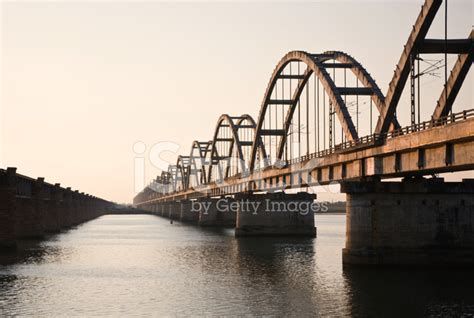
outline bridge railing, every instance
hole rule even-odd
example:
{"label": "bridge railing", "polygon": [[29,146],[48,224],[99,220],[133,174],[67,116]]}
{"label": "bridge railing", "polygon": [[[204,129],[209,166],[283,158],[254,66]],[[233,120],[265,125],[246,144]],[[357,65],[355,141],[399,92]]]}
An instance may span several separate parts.
{"label": "bridge railing", "polygon": [[385,134],[373,134],[361,137],[353,141],[347,141],[324,150],[299,157],[287,161],[286,164],[294,164],[304,162],[311,159],[321,158],[334,153],[339,152],[361,146],[369,146],[381,141],[412,133],[450,124],[472,118],[474,118],[474,108],[460,112],[451,114],[440,118],[436,120],[432,119],[428,121],[421,122],[417,124],[404,127]]}
{"label": "bridge railing", "polygon": [[[398,137],[425,130],[436,127],[443,126],[474,118],[474,108],[460,112],[451,114],[440,118],[436,120],[432,119],[432,120],[421,122],[417,124],[404,127],[394,131],[384,134],[373,134],[361,137],[353,141],[347,141],[324,150],[312,153],[288,160],[282,160],[278,162],[278,164],[267,163],[264,167],[254,169],[257,171],[267,169],[272,166],[285,167],[292,164],[301,163],[312,159],[325,157],[331,154],[343,152],[346,150],[352,150],[357,147],[367,147],[375,145],[389,139]],[[177,189],[170,188],[168,184],[161,184],[160,191],[152,191],[153,187],[149,185],[150,192],[154,192],[153,197],[157,198],[178,192]],[[149,198],[149,193],[143,192],[136,196],[137,201],[145,200],[145,198]]]}

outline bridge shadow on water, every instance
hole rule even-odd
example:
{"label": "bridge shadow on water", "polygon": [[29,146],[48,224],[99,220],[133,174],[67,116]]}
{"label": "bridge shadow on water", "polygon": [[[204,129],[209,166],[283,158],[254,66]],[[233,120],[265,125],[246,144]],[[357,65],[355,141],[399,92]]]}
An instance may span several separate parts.
{"label": "bridge shadow on water", "polygon": [[80,224],[60,231],[56,233],[48,233],[41,237],[33,237],[18,239],[17,242],[17,248],[13,250],[4,250],[0,252],[0,265],[7,265],[29,263],[33,263],[38,264],[46,262],[51,262],[57,260],[66,260],[67,256],[64,249],[54,245],[54,242],[61,240],[61,238],[69,233],[80,229],[85,224]]}
{"label": "bridge shadow on water", "polygon": [[421,269],[345,269],[342,274],[347,285],[351,306],[351,313],[374,317],[382,316],[403,317],[471,317],[474,313],[474,298],[472,294],[472,287],[474,283],[474,270]]}

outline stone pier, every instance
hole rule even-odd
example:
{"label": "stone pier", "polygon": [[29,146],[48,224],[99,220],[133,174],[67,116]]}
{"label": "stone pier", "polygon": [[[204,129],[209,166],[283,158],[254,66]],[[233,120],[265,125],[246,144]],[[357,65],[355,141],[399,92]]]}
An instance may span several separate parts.
{"label": "stone pier", "polygon": [[17,181],[15,168],[8,168],[5,174],[0,176],[0,249],[14,249],[16,246],[16,218],[17,212],[16,203]]}
{"label": "stone pier", "polygon": [[179,202],[174,201],[169,203],[168,217],[173,220],[179,220],[180,218],[181,210],[181,206],[180,202]]}
{"label": "stone pier", "polygon": [[169,202],[163,202],[162,205],[161,209],[160,216],[164,217],[168,217],[169,213]]}
{"label": "stone pier", "polygon": [[219,199],[213,198],[201,198],[196,201],[194,205],[199,206],[199,218],[198,225],[204,227],[235,227],[236,223],[236,211],[226,211],[225,207],[223,203],[228,200],[234,200],[231,198],[223,198]]}
{"label": "stone pier", "polygon": [[199,213],[195,211],[192,211],[192,201],[190,200],[183,200],[182,202],[181,200],[180,211],[180,220],[181,222],[192,223],[198,223],[199,221]]}
{"label": "stone pier", "polygon": [[159,203],[154,203],[156,204],[150,204],[152,205],[148,206],[146,210],[150,212],[153,215],[157,215],[157,212],[159,208]]}
{"label": "stone pier", "polygon": [[256,194],[242,194],[235,197],[239,204],[239,208],[237,214],[237,221],[236,225],[235,236],[239,237],[246,236],[291,236],[316,237],[316,228],[314,222],[314,213],[313,209],[314,205],[315,195],[306,193],[288,194],[282,193]]}
{"label": "stone pier", "polygon": [[346,245],[343,251],[343,262],[345,266],[361,265],[396,266],[451,266],[455,265],[474,266],[474,180],[465,180],[461,182],[446,182],[442,179],[406,179],[401,182],[350,182],[342,184],[341,190],[347,194],[346,218]]}
{"label": "stone pier", "polygon": [[73,206],[72,189],[69,187],[63,191],[63,200],[61,204],[61,226],[64,230],[73,226],[73,212],[74,214]]}
{"label": "stone pier", "polygon": [[163,203],[159,202],[161,203],[156,203],[154,206],[154,212],[153,214],[157,216],[161,216],[161,214]]}
{"label": "stone pier", "polygon": [[62,192],[59,184],[55,184],[53,188],[50,189],[49,198],[45,203],[45,232],[59,232],[61,229],[61,223],[60,216],[62,211],[61,210]]}
{"label": "stone pier", "polygon": [[82,213],[82,204],[79,191],[75,190],[72,194],[72,203],[73,201],[72,208],[73,211],[72,216],[72,225],[75,226],[79,225],[81,223]]}
{"label": "stone pier", "polygon": [[31,180],[28,185],[19,185],[20,187],[24,187],[26,193],[29,193],[29,196],[21,196],[16,199],[17,216],[16,221],[16,232],[18,237],[25,238],[41,238],[44,234],[45,215],[43,197],[44,195],[43,190],[44,178],[39,178],[36,180]]}

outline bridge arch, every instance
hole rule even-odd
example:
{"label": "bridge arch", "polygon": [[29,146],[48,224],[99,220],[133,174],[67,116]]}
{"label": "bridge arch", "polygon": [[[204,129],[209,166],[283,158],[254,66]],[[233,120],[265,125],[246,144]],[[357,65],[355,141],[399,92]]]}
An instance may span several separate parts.
{"label": "bridge arch", "polygon": [[189,173],[187,176],[187,187],[196,187],[203,184],[207,183],[206,174],[206,169],[207,165],[206,162],[206,158],[210,150],[211,145],[212,141],[203,141],[205,142],[195,140],[192,144],[189,156],[190,160],[189,163],[190,167]]}
{"label": "bridge arch", "polygon": [[190,157],[188,156],[179,155],[177,160],[175,172],[175,188],[177,191],[184,190],[188,188],[188,178],[190,166]]}
{"label": "bridge arch", "polygon": [[168,168],[167,172],[166,172],[168,180],[168,186],[169,192],[173,192],[176,191],[178,175],[178,170],[176,165],[169,165]]}
{"label": "bridge arch", "polygon": [[[254,141],[254,137],[256,130],[256,124],[254,120],[250,115],[246,114],[239,116],[232,116],[225,114],[219,117],[211,144],[207,162],[208,166],[207,174],[207,182],[216,181],[218,176],[219,180],[238,174],[244,174],[249,172],[248,165],[250,160],[251,150]],[[265,148],[258,141],[259,147],[259,154],[266,157]]]}
{"label": "bridge arch", "polygon": [[[306,99],[309,100],[309,81],[312,75],[315,89],[317,80],[318,96],[318,104],[320,97],[319,87],[322,85],[323,101],[328,101],[330,108],[328,117],[333,121],[330,125],[335,125],[335,115],[337,115],[341,130],[341,141],[354,142],[358,140],[359,134],[349,112],[347,101],[347,96],[368,96],[370,101],[370,107],[374,104],[379,112],[383,110],[384,104],[384,97],[375,81],[362,65],[351,56],[343,52],[335,51],[328,51],[321,54],[312,54],[302,51],[293,51],[285,55],[276,66],[274,70],[264,96],[259,115],[250,164],[250,170],[254,169],[256,164],[258,147],[257,140],[264,140],[262,144],[266,144],[265,138],[270,138],[270,146],[275,141],[274,152],[267,146],[270,157],[263,166],[282,160],[290,131],[294,113],[300,104],[301,95],[306,90]],[[346,70],[350,70],[355,78],[356,87],[346,87]],[[344,85],[339,85],[340,81],[336,81],[336,69],[344,70]],[[278,109],[274,112],[275,122],[273,122],[271,111],[275,107],[281,108],[281,117],[278,123]],[[399,128],[398,121],[394,117],[392,126]],[[295,74],[290,67],[296,63],[298,68]],[[334,141],[330,139],[330,147],[335,145]],[[316,100],[316,92],[313,92],[314,100]],[[285,82],[290,89],[285,89]],[[300,64],[303,64],[303,70],[300,69]],[[287,91],[289,98],[284,96]],[[334,75],[329,74],[331,69]]]}

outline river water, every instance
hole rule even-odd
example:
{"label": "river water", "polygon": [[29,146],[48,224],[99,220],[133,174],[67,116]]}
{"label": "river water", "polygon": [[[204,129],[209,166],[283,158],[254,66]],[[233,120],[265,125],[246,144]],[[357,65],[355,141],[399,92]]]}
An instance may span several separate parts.
{"label": "river water", "polygon": [[176,223],[170,224],[169,220],[149,215],[107,215],[40,242],[23,242],[23,252],[18,255],[2,256],[0,268],[0,315],[87,316],[147,315],[164,316],[292,316],[296,317],[319,316],[350,316],[375,317],[430,316],[435,317],[458,316],[474,316],[474,271],[410,270],[342,269],[341,250],[344,244],[345,215],[317,215],[318,238],[314,239],[233,238],[233,230],[210,230]]}

